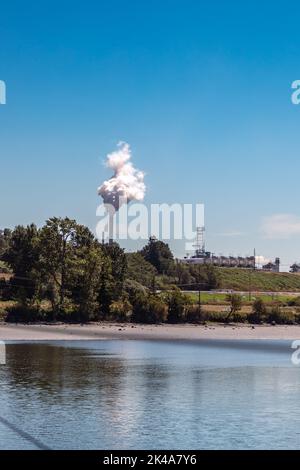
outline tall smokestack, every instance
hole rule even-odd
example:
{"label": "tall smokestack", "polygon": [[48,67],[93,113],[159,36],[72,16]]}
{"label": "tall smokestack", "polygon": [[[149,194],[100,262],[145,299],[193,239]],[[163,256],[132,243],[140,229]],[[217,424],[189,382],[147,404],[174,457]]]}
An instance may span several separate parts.
{"label": "tall smokestack", "polygon": [[114,230],[114,215],[110,210],[109,215],[109,225],[108,229],[109,241],[110,246],[113,242]]}
{"label": "tall smokestack", "polygon": [[114,215],[119,210],[120,206],[124,203],[128,204],[132,200],[142,201],[144,199],[146,188],[144,181],[145,173],[134,168],[130,160],[131,158],[131,150],[129,145],[125,142],[119,142],[117,150],[107,155],[106,166],[114,171],[114,175],[110,179],[105,181],[98,189],[98,193],[102,198],[109,214],[109,243],[112,243],[113,239]]}

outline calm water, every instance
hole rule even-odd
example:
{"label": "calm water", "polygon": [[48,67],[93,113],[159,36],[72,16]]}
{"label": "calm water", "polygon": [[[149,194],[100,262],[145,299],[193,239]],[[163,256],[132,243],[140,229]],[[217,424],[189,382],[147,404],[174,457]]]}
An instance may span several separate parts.
{"label": "calm water", "polygon": [[280,342],[240,342],[235,345],[226,342],[180,343],[120,340],[116,341],[97,341],[8,344],[7,349],[7,366],[0,366],[0,449],[28,449],[46,446],[55,449],[136,449],[140,448],[223,449],[300,448],[300,368],[292,365],[290,359],[290,343]]}

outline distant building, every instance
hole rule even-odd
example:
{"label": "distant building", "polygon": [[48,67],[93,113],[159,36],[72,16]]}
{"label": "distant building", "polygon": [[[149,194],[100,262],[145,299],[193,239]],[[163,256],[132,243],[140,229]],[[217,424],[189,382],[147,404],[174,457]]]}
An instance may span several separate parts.
{"label": "distant building", "polygon": [[262,269],[263,271],[274,272],[280,273],[280,259],[278,258],[276,258],[274,263],[270,262],[263,266]]}
{"label": "distant building", "polygon": [[294,263],[294,264],[290,266],[290,272],[293,273],[300,273],[300,264],[298,263]]}
{"label": "distant building", "polygon": [[[205,227],[197,227],[197,233],[196,242],[194,246],[195,250],[194,255],[185,257],[181,262],[191,265],[208,264],[219,267],[235,268],[254,269],[258,268],[257,267],[255,252],[253,256],[240,257],[242,256],[225,256],[221,255],[217,256],[210,252],[205,250],[205,241],[204,237],[205,231]],[[280,272],[280,259],[276,258],[274,263],[270,262],[261,268],[265,271],[274,272]],[[299,273],[300,271],[300,264],[299,266]]]}
{"label": "distant building", "polygon": [[203,253],[198,253],[193,256],[184,258],[183,262],[187,264],[209,264],[215,266],[221,267],[236,268],[255,269],[255,256],[242,257],[226,256],[219,255],[221,256],[216,256],[207,251]]}
{"label": "distant building", "polygon": [[195,245],[194,244],[195,250],[194,256],[186,257],[181,261],[187,264],[209,264],[214,266],[225,267],[237,267],[251,269],[255,269],[255,256],[242,257],[226,256],[221,255],[217,256],[210,252],[205,250],[205,227],[197,227],[197,235]]}

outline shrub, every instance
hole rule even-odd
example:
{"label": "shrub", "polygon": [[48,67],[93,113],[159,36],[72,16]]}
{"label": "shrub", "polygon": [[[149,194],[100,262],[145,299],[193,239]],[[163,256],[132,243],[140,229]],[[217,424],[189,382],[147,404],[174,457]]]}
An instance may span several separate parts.
{"label": "shrub", "polygon": [[139,253],[126,253],[127,267],[127,278],[135,281],[145,286],[150,289],[152,289],[157,272],[153,265],[144,259],[144,257]]}
{"label": "shrub", "polygon": [[267,314],[267,310],[264,302],[262,299],[258,299],[254,301],[251,314],[248,315],[248,319],[249,323],[255,324],[259,324],[263,322]]}
{"label": "shrub", "polygon": [[185,321],[185,310],[186,306],[190,303],[190,299],[185,295],[178,289],[172,291],[167,293],[166,298],[165,296],[168,307],[168,314],[167,321],[170,323],[181,323]]}
{"label": "shrub", "polygon": [[230,302],[230,309],[228,314],[227,315],[226,320],[227,322],[231,319],[230,318],[234,319],[237,315],[240,310],[241,310],[242,306],[242,297],[238,294],[229,294],[227,297],[227,301]]}
{"label": "shrub", "polygon": [[148,292],[148,289],[141,284],[134,280],[128,279],[124,281],[124,288],[125,292],[128,296],[129,302],[133,305],[137,299],[141,296],[146,296]]}
{"label": "shrub", "polygon": [[154,323],[161,323],[166,321],[168,312],[168,308],[166,304],[156,297],[154,296],[150,296],[149,303],[150,312],[152,313],[152,317],[154,321]]}
{"label": "shrub", "polygon": [[0,261],[0,273],[6,274],[10,274],[11,272],[10,268],[9,267],[6,263],[1,260]]}
{"label": "shrub", "polygon": [[[205,312],[205,320],[212,322],[227,323],[228,321],[228,312],[226,311],[208,311],[210,312]],[[247,321],[247,315],[241,312],[236,312],[238,313],[233,314],[231,318],[232,321],[239,323],[243,323]]]}
{"label": "shrub", "polygon": [[228,313],[223,311],[210,311],[205,313],[206,320],[212,322],[219,322],[223,323],[227,317],[228,315]]}
{"label": "shrub", "polygon": [[7,311],[7,315],[4,321],[19,323],[17,322],[26,323],[39,321],[43,321],[47,320],[47,313],[36,308],[32,307],[25,307],[17,305],[15,306],[11,306]]}
{"label": "shrub", "polygon": [[[231,318],[234,323],[245,323],[248,319],[246,314],[240,311],[233,313]],[[225,320],[228,321],[228,318]]]}
{"label": "shrub", "polygon": [[295,306],[299,307],[300,305],[300,296],[299,296],[297,297],[296,297],[288,301],[287,304],[289,306]]}
{"label": "shrub", "polygon": [[140,323],[152,324],[164,322],[166,320],[167,312],[167,305],[154,295],[140,295],[135,301],[133,305],[131,321],[133,322]]}
{"label": "shrub", "polygon": [[186,308],[185,317],[187,322],[190,323],[201,323],[206,320],[205,319],[206,315],[205,314],[201,309],[201,307],[199,310],[199,305],[188,305]]}
{"label": "shrub", "polygon": [[132,314],[132,306],[129,301],[125,299],[126,300],[114,301],[110,306],[110,313],[109,318],[114,321],[121,322],[129,322]]}
{"label": "shrub", "polygon": [[5,280],[6,279],[0,279],[0,298],[3,300],[11,300],[12,295],[11,294],[11,289],[10,282]]}
{"label": "shrub", "polygon": [[169,277],[170,276],[162,275],[158,275],[160,276],[156,276],[155,281],[157,290],[166,291],[174,289],[178,289],[176,285],[174,283],[174,279]]}
{"label": "shrub", "polygon": [[284,311],[277,305],[272,308],[269,313],[267,317],[267,321],[270,323],[283,324],[294,324],[295,322],[295,313],[290,311]]}

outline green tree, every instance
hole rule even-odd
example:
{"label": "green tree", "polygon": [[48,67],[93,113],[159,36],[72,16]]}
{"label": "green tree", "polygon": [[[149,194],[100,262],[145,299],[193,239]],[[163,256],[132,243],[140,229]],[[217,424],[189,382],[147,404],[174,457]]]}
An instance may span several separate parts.
{"label": "green tree", "polygon": [[137,296],[133,305],[132,315],[131,322],[151,324],[160,323],[165,321],[167,316],[167,307],[164,302],[154,295],[141,295]]}
{"label": "green tree", "polygon": [[229,321],[231,317],[235,315],[241,310],[242,306],[242,298],[240,295],[236,294],[229,294],[227,297],[227,301],[230,302],[230,308],[226,321]]}
{"label": "green tree", "polygon": [[133,306],[139,297],[140,296],[144,296],[148,295],[149,291],[147,288],[138,282],[131,279],[126,279],[124,285],[124,292],[127,297],[128,297],[129,301]]}
{"label": "green tree", "polygon": [[[127,261],[125,253],[123,249],[115,242],[111,243],[102,245],[102,249],[105,255],[110,259],[111,269],[111,279],[113,283],[112,296],[112,300],[117,300],[121,297],[123,292],[124,282],[126,278],[127,270]],[[109,273],[105,273],[106,277]]]}
{"label": "green tree", "polygon": [[157,272],[153,265],[144,259],[144,257],[139,253],[126,253],[127,265],[127,273],[126,277],[137,282],[150,289],[154,288],[153,287],[153,280]]}
{"label": "green tree", "polygon": [[80,256],[80,250],[91,247],[94,241],[94,237],[87,227],[77,224],[76,221],[68,218],[50,218],[42,229],[40,235],[40,267],[43,273],[50,278],[54,290],[53,294],[53,304],[56,310],[61,312],[63,311],[66,298],[69,294],[76,269],[76,265]]}
{"label": "green tree", "polygon": [[197,284],[202,286],[202,290],[208,290],[217,289],[220,285],[220,280],[216,268],[212,265],[207,263],[202,265],[198,264],[199,265],[190,265],[189,268],[190,273],[194,280],[195,288],[197,288]]}
{"label": "green tree", "polygon": [[167,321],[170,323],[181,323],[185,321],[185,308],[190,302],[189,298],[185,295],[178,289],[174,289],[165,295],[165,300],[168,306],[168,312]]}
{"label": "green tree", "polygon": [[9,229],[3,229],[5,230],[0,230],[0,260],[1,260],[6,251],[9,247],[10,240],[12,235],[12,231]]}
{"label": "green tree", "polygon": [[101,272],[106,266],[106,261],[105,256],[100,246],[96,241],[92,244],[87,246],[83,245],[80,250],[77,250],[72,271],[72,276],[70,286],[72,300],[76,307],[81,321],[86,321],[95,318],[99,315],[99,286],[101,278]]}
{"label": "green tree", "polygon": [[248,321],[251,323],[260,324],[258,323],[264,322],[263,321],[267,314],[267,309],[263,300],[259,298],[255,300],[252,307],[252,311],[250,315],[248,315]]}
{"label": "green tree", "polygon": [[37,298],[40,285],[39,260],[39,232],[36,226],[33,224],[26,227],[18,225],[10,235],[8,246],[2,256],[3,261],[9,265],[13,272],[13,278],[11,282],[13,290],[13,294],[16,299],[20,301],[22,305],[34,302]]}
{"label": "green tree", "polygon": [[124,298],[123,300],[113,301],[111,305],[110,306],[110,320],[115,321],[122,322],[126,322],[130,321],[132,314],[132,306],[129,301],[128,299]]}
{"label": "green tree", "polygon": [[192,276],[188,265],[183,263],[178,260],[176,262],[175,269],[175,273],[179,287],[183,289],[187,289],[191,284],[193,284],[194,279]]}
{"label": "green tree", "polygon": [[207,289],[210,290],[216,289],[220,287],[220,279],[217,272],[216,268],[213,265],[209,264],[205,264],[203,267],[204,275],[207,286]]}
{"label": "green tree", "polygon": [[98,289],[99,314],[99,319],[104,319],[108,317],[110,312],[110,305],[114,300],[118,300],[119,296],[115,295],[114,286],[114,279],[112,273],[112,263],[111,259],[106,255],[103,260],[100,273]]}
{"label": "green tree", "polygon": [[190,265],[189,267],[189,271],[192,277],[192,287],[191,285],[192,290],[199,290],[197,289],[203,290],[207,290],[207,281],[206,277],[204,273],[203,266],[199,264],[195,264],[197,265]]}
{"label": "green tree", "polygon": [[172,275],[174,272],[174,258],[168,244],[158,240],[154,237],[150,237],[148,244],[143,248],[140,252],[144,259],[150,263],[155,267],[159,274],[165,274]]}

